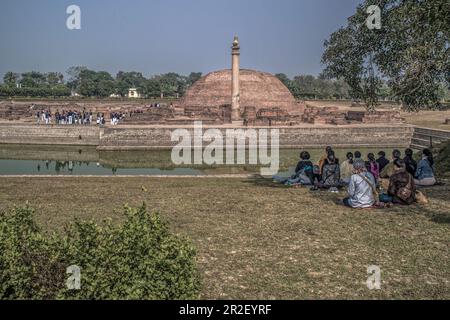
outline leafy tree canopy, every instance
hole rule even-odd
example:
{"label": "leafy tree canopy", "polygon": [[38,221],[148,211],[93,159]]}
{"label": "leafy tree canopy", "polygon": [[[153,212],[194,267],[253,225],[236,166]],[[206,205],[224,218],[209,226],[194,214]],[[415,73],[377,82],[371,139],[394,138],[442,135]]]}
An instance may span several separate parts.
{"label": "leafy tree canopy", "polygon": [[[411,111],[439,107],[440,99],[440,89],[443,84],[448,88],[450,83],[449,35],[450,31],[450,3],[446,0],[421,1],[415,0],[366,0],[363,4],[359,5],[354,15],[349,18],[346,26],[333,33],[325,43],[325,51],[321,60],[326,66],[324,73],[327,77],[343,78],[350,87],[352,97],[362,99],[370,111],[376,106],[378,96],[383,87],[383,80],[386,80],[395,98],[402,103],[404,109]],[[380,8],[381,16],[381,29],[368,29],[366,22],[368,17],[367,8],[371,5],[376,5]]]}

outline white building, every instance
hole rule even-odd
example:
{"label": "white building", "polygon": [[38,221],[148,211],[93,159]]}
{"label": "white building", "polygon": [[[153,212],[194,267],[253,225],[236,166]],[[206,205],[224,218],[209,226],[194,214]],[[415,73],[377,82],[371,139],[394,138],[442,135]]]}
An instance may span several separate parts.
{"label": "white building", "polygon": [[71,91],[71,97],[82,97],[82,95],[78,94],[76,91],[72,90]]}
{"label": "white building", "polygon": [[128,98],[141,98],[141,94],[138,92],[136,88],[130,88],[128,92]]}

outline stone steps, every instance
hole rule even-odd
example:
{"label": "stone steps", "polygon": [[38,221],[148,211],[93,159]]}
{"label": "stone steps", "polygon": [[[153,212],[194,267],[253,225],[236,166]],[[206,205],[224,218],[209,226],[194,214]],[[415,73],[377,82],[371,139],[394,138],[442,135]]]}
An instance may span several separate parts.
{"label": "stone steps", "polygon": [[418,149],[431,148],[439,144],[450,140],[450,131],[431,129],[427,128],[423,128],[415,127],[413,136],[411,140],[411,148]]}

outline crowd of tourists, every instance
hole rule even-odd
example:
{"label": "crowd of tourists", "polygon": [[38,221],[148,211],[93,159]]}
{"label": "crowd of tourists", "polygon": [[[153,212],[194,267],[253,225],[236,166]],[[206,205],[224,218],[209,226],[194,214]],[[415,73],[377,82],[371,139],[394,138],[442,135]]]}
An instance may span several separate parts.
{"label": "crowd of tourists", "polygon": [[311,161],[309,152],[305,151],[300,153],[300,160],[295,169],[295,173],[289,178],[274,176],[274,181],[290,186],[304,185],[311,186],[311,190],[327,189],[332,192],[336,192],[343,187],[347,187],[348,196],[343,201],[344,205],[354,208],[385,207],[394,204],[409,205],[418,200],[422,200],[425,196],[416,188],[435,185],[436,181],[434,170],[434,161],[432,153],[429,149],[424,149],[419,160],[415,160],[411,149],[405,149],[403,158],[400,150],[393,150],[392,159],[388,160],[384,151],[379,151],[377,157],[372,153],[368,153],[364,160],[360,151],[347,153],[344,161],[340,163],[332,147],[327,147],[324,154],[316,165]]}
{"label": "crowd of tourists", "polygon": [[110,117],[111,125],[116,125],[122,120],[126,117],[125,116],[123,113],[113,112],[111,114],[110,112]]}
{"label": "crowd of tourists", "polygon": [[[70,110],[62,110],[61,113],[58,109],[53,115],[50,109],[46,109],[44,110],[38,110],[34,113],[37,124],[44,124],[51,125],[49,124],[64,125],[92,125],[90,124],[104,125],[106,122],[105,113],[100,113],[95,114],[91,111],[86,111],[84,108],[82,111]],[[134,110],[126,113],[120,112],[113,112],[109,113],[110,125],[117,125],[121,121],[127,117],[131,117],[135,114],[140,114],[144,113],[144,110]],[[161,103],[156,103],[148,106],[148,108],[161,108]],[[29,107],[31,111],[35,110],[35,106],[34,104]],[[173,108],[172,102],[169,107]]]}
{"label": "crowd of tourists", "polygon": [[[53,115],[50,110],[38,110],[35,114],[37,124],[41,124],[72,125],[104,125],[106,121],[104,113],[99,112],[95,114],[91,111],[76,111],[68,110],[56,111]],[[125,118],[125,114],[116,112],[112,112],[110,116],[111,125],[116,125]]]}

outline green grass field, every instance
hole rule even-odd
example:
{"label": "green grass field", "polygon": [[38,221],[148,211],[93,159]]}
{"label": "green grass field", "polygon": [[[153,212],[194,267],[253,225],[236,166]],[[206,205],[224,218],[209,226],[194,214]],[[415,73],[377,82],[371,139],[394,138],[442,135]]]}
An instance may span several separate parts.
{"label": "green grass field", "polygon": [[[75,218],[100,221],[108,217],[120,224],[122,204],[138,206],[145,200],[149,209],[161,212],[175,232],[189,237],[198,249],[198,262],[203,278],[202,299],[304,299],[315,298],[376,299],[380,298],[397,299],[450,299],[450,185],[440,186],[425,191],[431,200],[429,206],[396,207],[384,210],[354,210],[345,208],[337,203],[344,193],[312,192],[305,188],[285,188],[263,179],[163,178],[38,178],[1,178],[0,189],[0,209],[7,209],[15,204],[22,205],[27,201],[37,210],[37,220],[45,229],[63,231],[63,225]],[[381,268],[382,290],[370,291],[366,285],[368,265],[377,265]]]}

